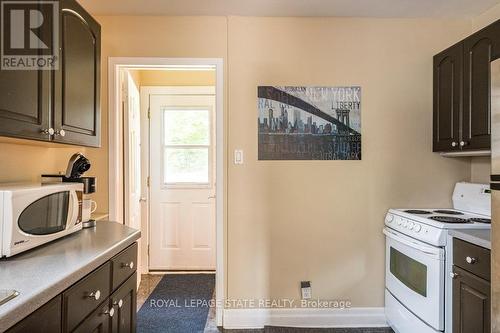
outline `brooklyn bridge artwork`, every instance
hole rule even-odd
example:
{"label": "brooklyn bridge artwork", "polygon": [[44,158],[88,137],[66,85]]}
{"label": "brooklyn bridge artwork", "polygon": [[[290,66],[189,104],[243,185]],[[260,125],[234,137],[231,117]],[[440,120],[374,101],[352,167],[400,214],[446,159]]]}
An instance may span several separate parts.
{"label": "brooklyn bridge artwork", "polygon": [[361,87],[356,86],[348,87],[303,87],[281,86],[258,86],[258,154],[259,160],[361,160]]}

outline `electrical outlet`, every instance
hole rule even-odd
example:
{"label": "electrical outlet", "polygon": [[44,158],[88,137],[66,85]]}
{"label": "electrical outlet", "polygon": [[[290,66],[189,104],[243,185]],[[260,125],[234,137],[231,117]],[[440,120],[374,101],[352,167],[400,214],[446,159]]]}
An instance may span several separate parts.
{"label": "electrical outlet", "polygon": [[312,296],[312,292],[311,285],[310,281],[301,281],[301,293],[302,299],[311,299]]}

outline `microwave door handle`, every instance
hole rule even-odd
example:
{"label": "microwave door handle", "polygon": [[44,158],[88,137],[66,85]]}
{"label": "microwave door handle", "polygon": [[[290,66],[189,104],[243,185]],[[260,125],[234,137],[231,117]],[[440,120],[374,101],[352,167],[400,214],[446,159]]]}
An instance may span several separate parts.
{"label": "microwave door handle", "polygon": [[440,253],[440,249],[431,248],[431,247],[419,244],[406,239],[391,231],[384,227],[383,232],[387,237],[392,239],[403,244],[418,250],[426,254],[434,256],[439,258],[441,257]]}
{"label": "microwave door handle", "polygon": [[[69,208],[68,221],[66,222],[67,228],[68,226],[68,222],[71,221],[75,221],[76,214],[78,214],[78,199],[77,195],[75,191],[70,191],[71,197],[71,202],[69,206]],[[75,211],[75,207],[77,208]]]}

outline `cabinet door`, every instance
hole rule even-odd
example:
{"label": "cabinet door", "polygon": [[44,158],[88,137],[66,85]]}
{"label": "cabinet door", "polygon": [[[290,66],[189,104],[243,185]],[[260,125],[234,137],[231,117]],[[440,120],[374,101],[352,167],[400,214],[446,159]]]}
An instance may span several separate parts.
{"label": "cabinet door", "polygon": [[77,328],[72,331],[72,333],[90,333],[88,332],[97,333],[107,333],[111,332],[111,320],[114,315],[114,309],[112,312],[109,304],[109,300],[108,300],[81,323]]}
{"label": "cabinet door", "polygon": [[491,333],[490,322],[490,313],[491,287],[489,282],[455,266],[453,268],[454,273],[457,274],[453,282],[453,333]]}
{"label": "cabinet door", "polygon": [[62,325],[61,320],[61,295],[59,295],[53,299],[31,314],[6,332],[9,333],[23,333],[27,332],[34,333],[47,333],[45,332],[57,333],[61,332]]}
{"label": "cabinet door", "polygon": [[137,277],[137,273],[135,273],[127,279],[123,284],[111,297],[112,306],[114,307],[115,311],[112,321],[112,333],[136,333],[136,297]]}
{"label": "cabinet door", "polygon": [[490,137],[491,133],[490,116],[490,63],[495,57],[495,50],[500,48],[500,32],[497,23],[480,31],[465,39],[464,44],[464,94],[463,117],[463,129],[462,142],[464,150],[473,150],[490,149]]}
{"label": "cabinet door", "polygon": [[0,70],[0,135],[50,141],[50,136],[47,131],[49,127],[50,101],[50,86],[49,82],[50,74],[48,70]]}
{"label": "cabinet door", "polygon": [[438,54],[434,58],[433,73],[433,151],[437,152],[442,151],[455,151],[460,149],[459,143],[460,129],[460,118],[462,98],[462,44],[458,44]]}
{"label": "cabinet door", "polygon": [[53,141],[96,147],[100,146],[100,102],[99,98],[100,80],[100,26],[75,0],[62,0],[61,4],[60,35],[61,46],[60,59],[60,69],[55,73],[54,128],[56,132]]}

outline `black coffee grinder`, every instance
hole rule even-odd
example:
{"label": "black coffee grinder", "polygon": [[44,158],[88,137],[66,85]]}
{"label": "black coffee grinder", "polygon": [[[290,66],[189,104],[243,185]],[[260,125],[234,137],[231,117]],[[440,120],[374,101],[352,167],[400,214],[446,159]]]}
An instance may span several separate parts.
{"label": "black coffee grinder", "polygon": [[84,187],[82,198],[78,198],[81,200],[81,206],[80,211],[83,228],[95,227],[95,220],[91,219],[91,214],[97,208],[97,204],[92,211],[92,204],[96,202],[91,200],[90,195],[96,191],[96,177],[83,177],[83,174],[89,170],[91,166],[90,161],[81,153],[75,153],[69,160],[65,174],[51,175],[42,175],[42,183],[65,182],[75,182],[82,183]]}

